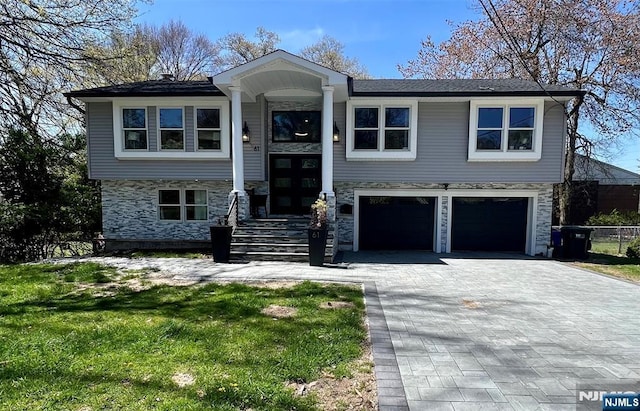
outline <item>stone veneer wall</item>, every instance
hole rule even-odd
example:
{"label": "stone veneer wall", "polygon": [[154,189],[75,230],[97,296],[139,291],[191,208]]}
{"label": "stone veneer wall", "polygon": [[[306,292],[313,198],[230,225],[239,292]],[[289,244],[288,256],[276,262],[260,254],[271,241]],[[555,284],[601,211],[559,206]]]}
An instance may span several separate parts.
{"label": "stone veneer wall", "polygon": [[[473,190],[492,189],[515,190],[536,190],[538,194],[538,204],[536,212],[537,221],[535,229],[536,235],[535,254],[546,254],[547,246],[550,242],[553,190],[553,184],[528,184],[489,183],[485,184],[449,184],[446,194],[441,197],[442,220],[441,231],[441,249],[446,251],[447,243],[447,227],[449,223],[449,206],[448,195],[455,196],[457,190]],[[338,231],[337,236],[340,240],[338,245],[341,250],[353,250],[353,235],[354,215],[339,212],[341,206],[346,204],[354,206],[354,189],[370,190],[377,189],[386,189],[409,190],[413,189],[428,190],[438,190],[442,192],[443,188],[441,184],[398,183],[337,182],[333,183],[336,191],[338,216],[337,223]]]}
{"label": "stone veneer wall", "polygon": [[[188,181],[168,180],[158,181],[138,180],[134,181],[114,180],[102,180],[103,235],[108,239],[137,239],[160,240],[168,239],[177,240],[206,240],[210,239],[209,226],[218,222],[216,221],[228,212],[228,196],[233,187],[230,181]],[[170,222],[160,221],[158,216],[157,206],[159,189],[208,189],[209,221]]]}

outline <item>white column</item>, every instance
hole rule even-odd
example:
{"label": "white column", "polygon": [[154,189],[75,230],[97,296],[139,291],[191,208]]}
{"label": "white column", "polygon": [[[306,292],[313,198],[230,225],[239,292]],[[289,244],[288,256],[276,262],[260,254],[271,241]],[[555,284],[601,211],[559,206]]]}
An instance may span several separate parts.
{"label": "white column", "polygon": [[244,176],[243,153],[242,130],[242,119],[241,96],[241,91],[240,87],[230,87],[229,89],[232,93],[232,148],[232,161],[233,192],[237,192],[244,193]]}
{"label": "white column", "polygon": [[334,197],[335,195],[333,191],[333,98],[334,86],[322,86],[323,94],[322,130],[322,193],[329,197]]}

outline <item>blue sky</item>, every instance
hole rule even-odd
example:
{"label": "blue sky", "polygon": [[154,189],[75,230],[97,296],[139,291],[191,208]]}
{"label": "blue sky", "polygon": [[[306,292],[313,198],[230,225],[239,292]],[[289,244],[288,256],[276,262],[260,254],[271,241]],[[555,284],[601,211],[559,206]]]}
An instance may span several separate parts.
{"label": "blue sky", "polygon": [[430,33],[436,41],[448,38],[449,29],[447,19],[460,22],[473,16],[469,0],[281,0],[155,0],[153,4],[140,6],[141,21],[159,24],[175,19],[181,19],[192,30],[205,34],[214,40],[233,32],[240,32],[252,37],[258,25],[277,33],[281,39],[279,47],[295,54],[300,49],[315,42],[327,34],[337,39],[345,45],[345,55],[359,59],[374,78],[402,78],[396,67],[416,56],[421,40]]}
{"label": "blue sky", "polygon": [[[172,20],[181,20],[193,31],[207,35],[213,41],[229,33],[240,32],[252,37],[258,25],[277,33],[281,39],[279,47],[295,54],[302,48],[315,42],[327,33],[345,45],[345,55],[358,59],[374,78],[401,78],[396,65],[405,63],[417,55],[421,41],[429,34],[436,43],[448,39],[451,29],[448,21],[459,23],[476,17],[470,0],[263,0],[154,0],[153,4],[141,4],[139,21],[159,25]],[[613,153],[604,160],[633,171],[639,172],[640,142],[636,139],[622,146],[620,152]]]}

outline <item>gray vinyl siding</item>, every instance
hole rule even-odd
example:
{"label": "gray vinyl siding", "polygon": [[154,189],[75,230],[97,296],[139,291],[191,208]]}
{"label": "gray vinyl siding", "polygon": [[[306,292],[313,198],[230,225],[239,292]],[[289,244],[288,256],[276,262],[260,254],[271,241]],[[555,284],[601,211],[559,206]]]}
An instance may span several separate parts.
{"label": "gray vinyl siding", "polygon": [[265,150],[265,144],[262,136],[264,135],[263,131],[262,102],[259,98],[256,103],[247,103],[242,105],[242,115],[250,131],[250,143],[243,143],[243,154],[244,162],[245,180],[264,180],[264,175],[263,150]]}
{"label": "gray vinyl siding", "polygon": [[[92,102],[86,104],[87,110],[88,150],[90,169],[90,177],[94,179],[109,179],[113,180],[126,179],[149,179],[200,180],[224,180],[232,178],[232,172],[231,159],[197,160],[119,160],[114,157],[114,150],[113,111],[111,102]],[[150,151],[157,151],[156,142],[157,140],[155,107],[147,107],[149,145]],[[186,116],[186,138],[193,141],[193,122]]]}
{"label": "gray vinyl siding", "polygon": [[185,122],[184,126],[185,130],[185,151],[190,152],[195,152],[195,141],[196,139],[194,127],[194,106],[188,106],[184,108],[184,116]]}
{"label": "gray vinyl siding", "polygon": [[[338,103],[334,104],[334,120],[339,130],[340,140],[333,143],[334,171],[334,180],[351,180],[348,168],[358,165],[353,162],[346,163],[345,157],[346,155],[346,102],[344,103]],[[340,176],[340,170],[344,170]]]}
{"label": "gray vinyl siding", "polygon": [[[334,181],[450,183],[556,183],[561,181],[562,171],[562,159],[565,124],[563,107],[559,104],[551,102],[545,104],[542,160],[531,162],[468,162],[469,102],[428,102],[419,104],[417,155],[416,161],[347,161],[345,156],[344,137],[334,147]],[[343,137],[345,108],[334,113]]]}
{"label": "gray vinyl siding", "polygon": [[[469,102],[430,102],[419,104],[417,159],[413,161],[346,161],[346,103],[334,103],[334,119],[340,131],[340,142],[333,144],[334,156],[334,180],[356,182],[483,183],[556,183],[561,182],[565,128],[563,107],[553,102],[545,102],[545,111],[542,160],[533,162],[467,162],[469,107]],[[109,102],[87,102],[88,152],[91,178],[116,180],[123,179],[230,180],[232,176],[232,159],[200,160],[119,160],[114,157],[112,106]],[[251,131],[251,142],[243,144],[245,180],[261,181],[265,179],[266,162],[268,145],[268,130],[265,114],[268,106],[262,98],[255,103],[243,103],[243,117]],[[157,151],[157,107],[147,107],[149,151]],[[193,117],[194,107],[188,105],[185,109],[186,151],[194,151],[194,132]]]}
{"label": "gray vinyl siding", "polygon": [[155,106],[147,107],[147,116],[148,120],[147,127],[148,145],[149,151],[154,152],[158,151],[158,145],[157,118],[157,109]]}

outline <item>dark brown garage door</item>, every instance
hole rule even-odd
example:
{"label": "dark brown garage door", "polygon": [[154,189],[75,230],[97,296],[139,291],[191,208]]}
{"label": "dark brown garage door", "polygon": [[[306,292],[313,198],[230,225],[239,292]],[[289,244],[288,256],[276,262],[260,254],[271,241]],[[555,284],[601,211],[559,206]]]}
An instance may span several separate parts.
{"label": "dark brown garage door", "polygon": [[469,250],[490,251],[525,252],[526,245],[528,198],[495,198],[459,197],[453,199],[451,236],[452,240],[452,250],[457,251]]}
{"label": "dark brown garage door", "polygon": [[360,197],[359,204],[359,248],[365,250],[408,250],[412,249],[433,250],[434,224],[434,214],[436,199],[431,197],[403,197],[381,196]]}

